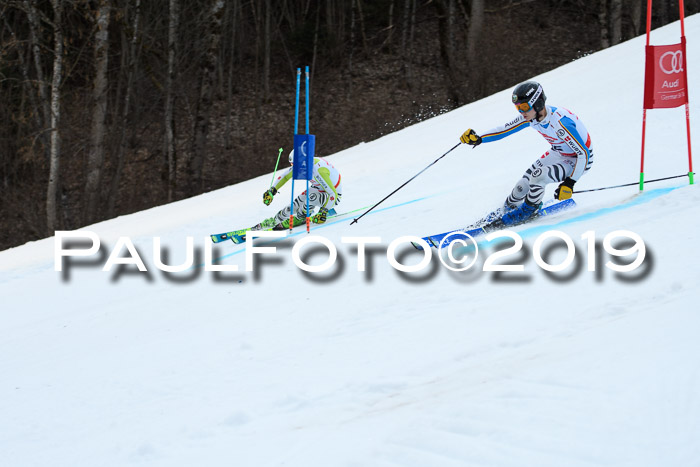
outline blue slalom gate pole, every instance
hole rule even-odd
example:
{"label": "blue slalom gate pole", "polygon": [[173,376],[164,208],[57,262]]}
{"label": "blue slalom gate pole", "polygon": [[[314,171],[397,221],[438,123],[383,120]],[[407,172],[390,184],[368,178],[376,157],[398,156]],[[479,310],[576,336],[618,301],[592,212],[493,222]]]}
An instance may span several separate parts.
{"label": "blue slalom gate pole", "polygon": [[295,112],[295,116],[294,135],[298,134],[298,123],[299,107],[300,91],[300,87],[301,69],[297,67],[296,86],[296,95]]}
{"label": "blue slalom gate pole", "polygon": [[[299,111],[300,89],[301,69],[297,67],[296,80],[296,87],[295,110],[295,114],[294,135],[298,135],[298,121]],[[290,217],[289,224],[290,232],[293,228],[293,222],[294,212],[293,208],[294,202],[294,185],[295,177],[292,176],[291,196],[290,207]],[[308,187],[307,190],[308,193]]]}
{"label": "blue slalom gate pole", "polygon": [[295,118],[294,151],[292,182],[292,196],[290,206],[290,231],[294,226],[294,180],[299,179],[306,179],[306,219],[307,233],[310,232],[310,181],[313,176],[315,144],[315,135],[309,134],[310,108],[310,78],[309,67],[305,66],[305,109],[306,113],[305,124],[306,134],[299,134],[299,115],[301,68],[297,68]]}
{"label": "blue slalom gate pole", "polygon": [[[309,95],[309,68],[307,65],[305,68],[305,90],[306,112],[306,134],[309,135],[309,106],[310,102]],[[309,190],[309,179],[307,178],[306,188],[307,200],[307,210],[306,221],[307,233],[310,233],[310,213]]]}
{"label": "blue slalom gate pole", "polygon": [[305,91],[306,105],[306,134],[309,134],[309,109],[310,103],[309,92],[310,82],[309,84],[310,79],[309,74],[309,68],[307,65],[305,69],[306,83],[305,81],[306,87]]}

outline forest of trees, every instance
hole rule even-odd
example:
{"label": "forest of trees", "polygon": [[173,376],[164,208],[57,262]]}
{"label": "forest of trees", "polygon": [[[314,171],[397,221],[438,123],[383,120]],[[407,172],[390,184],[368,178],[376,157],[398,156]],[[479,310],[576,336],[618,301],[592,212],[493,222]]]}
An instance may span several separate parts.
{"label": "forest of trees", "polygon": [[[84,0],[2,0],[0,10],[0,250],[52,235],[55,230],[78,229],[91,223],[181,199],[272,171],[279,147],[292,145],[295,68],[311,66],[311,132],[317,135],[317,154],[330,154],[460,106],[581,57],[644,33],[647,3],[640,0]],[[678,20],[678,1],[656,0],[653,10],[653,28]],[[700,0],[685,1],[686,16],[699,11]]]}

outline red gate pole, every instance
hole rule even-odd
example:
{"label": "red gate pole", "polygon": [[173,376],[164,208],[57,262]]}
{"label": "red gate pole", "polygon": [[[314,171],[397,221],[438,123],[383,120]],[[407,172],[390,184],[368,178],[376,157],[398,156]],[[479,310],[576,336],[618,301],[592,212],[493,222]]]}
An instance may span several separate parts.
{"label": "red gate pole", "polygon": [[[644,181],[644,166],[645,144],[646,114],[647,112],[646,105],[643,105],[642,141],[641,144],[641,162],[640,169],[639,188],[642,192]],[[645,51],[648,51],[650,44],[651,15],[652,9],[652,0],[647,0],[647,4],[646,47]],[[646,94],[647,81],[646,64],[645,66],[645,80],[644,91]],[[647,59],[648,53],[645,53],[645,60]]]}
{"label": "red gate pole", "polygon": [[[692,186],[694,182],[692,163],[691,137],[690,130],[689,105],[689,83],[687,79],[687,69],[688,65],[686,56],[684,71],[687,90],[686,88],[687,97],[686,98],[685,109],[687,133],[688,154],[689,164],[689,182]],[[684,31],[684,0],[679,0],[681,35],[681,41],[683,45],[683,50],[685,55],[685,43],[686,43]]]}

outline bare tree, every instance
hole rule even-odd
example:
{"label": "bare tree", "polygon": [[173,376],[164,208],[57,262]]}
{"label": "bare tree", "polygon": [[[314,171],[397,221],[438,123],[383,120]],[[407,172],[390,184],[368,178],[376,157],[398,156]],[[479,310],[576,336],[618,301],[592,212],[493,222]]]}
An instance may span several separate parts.
{"label": "bare tree", "polygon": [[657,8],[660,21],[662,26],[668,24],[671,20],[671,13],[669,7],[670,2],[662,1],[658,3],[658,8]]}
{"label": "bare tree", "polygon": [[176,155],[175,136],[174,103],[175,95],[173,87],[177,76],[177,71],[175,62],[177,54],[177,39],[179,27],[179,23],[180,9],[179,0],[170,0],[169,4],[168,37],[168,61],[166,81],[165,126],[165,150],[167,165],[168,181],[167,198],[170,203],[173,199],[176,182],[176,163],[177,159]]}
{"label": "bare tree", "polygon": [[199,96],[195,121],[193,152],[190,156],[186,170],[186,182],[189,187],[188,195],[196,194],[202,188],[202,173],[203,163],[207,156],[207,139],[209,131],[209,121],[213,100],[214,81],[218,64],[218,50],[221,33],[221,27],[224,4],[224,0],[213,0],[208,14],[206,31],[208,35],[207,42],[207,49],[199,68],[200,77]]}
{"label": "bare tree", "polygon": [[87,166],[87,177],[85,191],[85,223],[95,222],[98,218],[101,199],[101,184],[105,150],[107,104],[109,35],[108,31],[110,19],[111,0],[100,0],[96,13],[96,28],[94,46],[94,56],[96,71],[93,83],[92,110],[92,120],[89,152]]}
{"label": "bare tree", "polygon": [[271,28],[270,24],[271,20],[271,7],[270,0],[265,0],[264,25],[264,44],[263,67],[263,99],[266,104],[269,100],[270,96],[270,68],[271,52],[270,48],[271,44]]}
{"label": "bare tree", "polygon": [[[22,85],[23,91],[23,95],[28,95],[32,111],[31,113],[34,118],[37,131],[43,143],[44,148],[48,161],[48,153],[49,145],[44,133],[45,123],[49,121],[48,114],[48,110],[43,114],[44,118],[42,120],[42,114],[39,110],[39,103],[36,94],[32,88],[32,81],[30,77],[29,65],[25,59],[24,54],[20,47],[21,42],[17,37],[11,25],[9,24],[6,16],[2,15],[4,25],[11,35],[14,45],[17,49],[17,58],[19,62],[23,81]],[[46,92],[44,92],[41,102],[42,108],[49,109],[49,102],[46,96]],[[42,83],[43,88],[45,89],[45,83]]]}
{"label": "bare tree", "polygon": [[350,26],[350,30],[348,60],[348,71],[347,76],[348,80],[347,89],[348,89],[347,96],[348,101],[352,100],[353,88],[353,60],[355,40],[355,30],[356,22],[355,18],[356,8],[356,3],[353,1],[351,5]]}
{"label": "bare tree", "polygon": [[[355,0],[357,4],[357,9],[359,17],[361,35],[362,39],[363,49],[365,56],[369,56],[369,51],[366,34],[364,17],[361,0]],[[342,41],[342,36],[340,36],[340,40]]]}
{"label": "bare tree", "polygon": [[395,3],[392,1],[389,8],[389,23],[387,27],[388,31],[388,34],[386,39],[382,45],[383,48],[386,45],[390,45],[392,42],[395,28],[394,19],[394,13]]}
{"label": "bare tree", "polygon": [[233,94],[233,86],[235,67],[235,54],[237,50],[237,34],[237,28],[239,4],[238,0],[234,0],[232,4],[233,16],[231,22],[230,47],[229,67],[228,71],[227,84],[226,111],[225,138],[225,148],[230,149],[231,147],[232,121],[234,117]]}
{"label": "bare tree", "polygon": [[484,0],[472,0],[467,37],[467,58],[470,81],[471,88],[476,90],[469,93],[471,97],[475,97],[481,94],[482,90],[481,60],[482,58],[478,51],[478,41],[481,36],[484,22]]}
{"label": "bare tree", "polygon": [[463,61],[460,55],[457,40],[458,29],[456,0],[440,0],[434,3],[438,10],[440,16],[439,20],[440,50],[442,59],[446,70],[447,84],[447,88],[450,98],[454,100],[457,104],[463,103],[467,100],[464,91],[464,82]]}
{"label": "bare tree", "polygon": [[609,21],[608,0],[599,0],[598,16],[598,20],[600,28],[600,38],[601,48],[606,48],[610,47],[611,43],[610,38]]}
{"label": "bare tree", "polygon": [[316,63],[318,47],[318,43],[320,23],[320,11],[321,9],[320,6],[316,9],[316,15],[314,32],[313,41],[312,66],[312,74],[316,68]]}
{"label": "bare tree", "polygon": [[60,181],[60,158],[61,154],[60,147],[61,142],[59,126],[61,114],[61,101],[60,97],[62,79],[63,57],[63,36],[62,32],[63,0],[52,0],[52,6],[54,14],[53,25],[54,36],[53,67],[53,72],[51,90],[51,113],[50,164],[46,206],[47,216],[47,228],[49,235],[53,235],[58,226],[57,222],[58,216],[57,199]]}
{"label": "bare tree", "polygon": [[42,57],[40,41],[39,40],[39,32],[40,28],[36,0],[24,0],[23,4],[29,20],[29,28],[31,45],[37,84],[39,92],[40,99],[42,103],[42,116],[43,122],[41,130],[49,124],[50,118],[50,100],[48,96],[47,83],[45,79],[41,57]]}
{"label": "bare tree", "polygon": [[415,26],[416,0],[404,0],[404,10],[403,27],[400,52],[401,54],[402,74],[405,85],[411,90],[412,84],[412,69],[413,41]]}
{"label": "bare tree", "polygon": [[123,170],[127,144],[127,130],[131,99],[133,92],[134,82],[137,64],[137,43],[140,32],[139,29],[141,14],[141,0],[135,0],[134,11],[131,28],[131,37],[129,43],[127,73],[127,82],[122,110],[120,126],[120,135],[117,153],[117,166],[113,176],[109,193],[108,218],[114,217],[116,201],[118,197],[119,187],[121,177]]}
{"label": "bare tree", "polygon": [[610,33],[611,35],[610,42],[612,46],[616,45],[620,43],[622,39],[622,0],[610,0]]}
{"label": "bare tree", "polygon": [[642,31],[643,18],[642,13],[643,8],[642,7],[643,0],[631,0],[631,6],[630,11],[632,31],[631,37],[637,37]]}

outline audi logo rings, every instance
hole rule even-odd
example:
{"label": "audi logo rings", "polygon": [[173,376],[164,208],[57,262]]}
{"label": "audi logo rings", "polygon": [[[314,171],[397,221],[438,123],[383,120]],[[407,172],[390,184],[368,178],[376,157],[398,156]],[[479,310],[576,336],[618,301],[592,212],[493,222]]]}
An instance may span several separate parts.
{"label": "audi logo rings", "polygon": [[[683,53],[681,49],[676,51],[669,51],[663,54],[659,59],[659,68],[666,74],[670,74],[679,73],[683,71]],[[670,56],[670,60],[666,58]]]}

